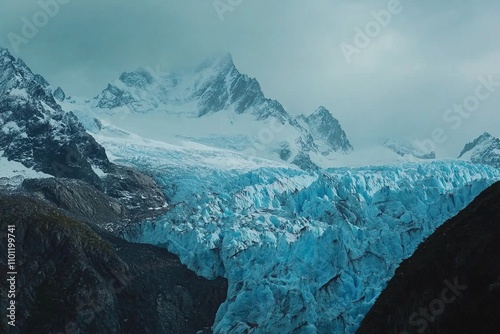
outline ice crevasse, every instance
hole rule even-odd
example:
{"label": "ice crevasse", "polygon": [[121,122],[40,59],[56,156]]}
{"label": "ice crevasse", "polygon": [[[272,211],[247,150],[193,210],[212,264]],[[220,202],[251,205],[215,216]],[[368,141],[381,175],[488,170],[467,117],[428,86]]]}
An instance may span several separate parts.
{"label": "ice crevasse", "polygon": [[127,239],[163,246],[180,256],[183,263],[200,275],[210,278],[223,275],[229,281],[228,299],[219,309],[213,329],[215,333],[353,333],[402,260],[410,256],[419,244],[440,225],[463,209],[481,192],[500,178],[500,170],[458,161],[451,161],[381,167],[334,169],[313,173],[281,167],[268,167],[239,170],[199,169],[195,172],[177,165],[170,165],[157,156],[135,156],[127,162],[154,172],[170,198],[170,211],[155,221],[146,222],[127,232]]}

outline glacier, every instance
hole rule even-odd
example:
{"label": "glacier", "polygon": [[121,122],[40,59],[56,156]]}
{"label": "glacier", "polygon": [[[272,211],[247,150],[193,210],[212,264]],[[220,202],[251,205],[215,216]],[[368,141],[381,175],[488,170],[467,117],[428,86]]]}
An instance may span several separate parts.
{"label": "glacier", "polygon": [[246,157],[233,152],[204,147],[181,147],[132,136],[105,126],[103,132],[95,135],[98,142],[104,146],[112,159],[152,172],[162,186],[169,200],[169,211],[161,217],[130,228],[125,235],[128,240],[162,246],[179,256],[184,264],[205,278],[226,277],[229,282],[228,298],[219,310],[213,329],[215,333],[353,333],[403,259],[409,257],[420,243],[440,225],[460,211],[493,182],[500,179],[500,171],[491,167],[459,161],[444,161],[386,166],[329,169],[316,172],[307,172],[286,164]]}
{"label": "glacier", "polygon": [[[352,148],[340,124],[326,108],[320,107],[310,116],[291,117],[277,101],[265,98],[257,81],[238,72],[229,56],[198,71],[183,82],[174,74],[159,78],[147,71],[125,72],[115,86],[111,85],[93,102],[66,98],[62,89],[54,91],[55,101],[48,83],[1,48],[0,55],[7,79],[0,89],[6,98],[4,118],[0,120],[0,132],[13,150],[8,158],[0,158],[0,168],[13,172],[0,175],[0,183],[14,188],[26,177],[45,177],[54,169],[49,159],[37,159],[53,150],[59,160],[60,148],[71,142],[85,156],[82,173],[71,176],[100,184],[100,177],[115,176],[114,181],[126,184],[134,180],[112,170],[104,150],[96,144],[90,134],[103,146],[112,161],[136,167],[153,175],[168,198],[168,204],[154,193],[150,200],[141,193],[134,197],[127,191],[123,197],[134,206],[143,199],[148,210],[169,209],[163,216],[129,227],[124,236],[131,241],[159,245],[178,255],[189,268],[210,279],[220,276],[227,277],[229,284],[228,298],[219,310],[213,328],[216,333],[354,333],[401,261],[411,255],[418,245],[445,221],[455,215],[500,176],[491,159],[498,153],[498,140],[487,133],[465,147],[460,158],[493,165],[470,164],[464,161],[440,161],[365,167],[322,169],[318,167],[347,164],[343,157],[329,156],[333,152],[349,153]],[[409,144],[393,141],[385,144],[399,157],[434,158]],[[131,126],[143,134],[169,143],[147,139],[110,125],[105,120]],[[379,161],[388,162],[376,151],[369,154]],[[40,124],[52,130],[41,137]],[[168,115],[160,114],[163,106]],[[137,113],[130,116],[129,107]],[[13,138],[20,143],[11,146]],[[39,121],[33,122],[33,113]],[[359,153],[365,159],[366,152]]]}

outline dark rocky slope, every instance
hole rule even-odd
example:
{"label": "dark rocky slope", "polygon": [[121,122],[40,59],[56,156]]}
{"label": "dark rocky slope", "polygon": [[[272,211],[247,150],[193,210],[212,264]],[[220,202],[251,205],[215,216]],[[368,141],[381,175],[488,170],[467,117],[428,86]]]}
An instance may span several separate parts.
{"label": "dark rocky slope", "polygon": [[123,204],[82,181],[78,180],[59,178],[50,178],[48,179],[27,179],[22,183],[23,189],[27,191],[31,196],[50,202],[66,212],[76,219],[87,222],[100,228],[118,234],[122,228],[129,225],[131,214]]}
{"label": "dark rocky slope", "polygon": [[421,244],[413,256],[403,262],[362,323],[357,334],[377,333],[438,333],[455,334],[500,333],[500,183],[497,183],[484,192],[472,203],[458,215],[436,230],[434,234]]}
{"label": "dark rocky slope", "polygon": [[[7,254],[7,225],[16,225],[16,235],[18,286],[16,299],[17,311],[15,328],[7,326],[7,319],[4,315],[0,321],[0,333],[13,333],[195,333],[199,330],[207,330],[213,323],[217,310],[226,297],[227,283],[224,279],[209,281],[197,276],[180,263],[178,258],[163,249],[152,246],[129,243],[104,232],[100,232],[73,218],[44,201],[19,195],[0,195],[0,254]],[[0,308],[6,310],[6,285],[4,280],[0,286],[1,294]],[[6,257],[0,257],[0,272],[6,272]]]}
{"label": "dark rocky slope", "polygon": [[[157,207],[148,207],[152,198],[151,194],[155,194],[159,200],[164,197],[151,178],[147,178],[142,174],[130,169],[127,180],[120,179],[115,176],[107,176],[105,184],[114,183],[112,191],[107,193],[99,190],[83,181],[64,178],[26,179],[22,184],[22,189],[36,197],[49,201],[72,215],[77,219],[90,223],[117,235],[125,227],[137,222],[141,222],[165,212],[169,208],[165,204],[161,207],[162,202],[158,200]],[[136,178],[136,182],[129,183],[131,178]],[[132,201],[138,198],[144,203]],[[127,193],[132,193],[137,196],[127,196]]]}
{"label": "dark rocky slope", "polygon": [[149,214],[150,208],[157,209],[165,206],[166,199],[161,189],[151,177],[129,167],[119,166],[110,162],[103,147],[87,132],[74,114],[66,112],[56,103],[48,84],[42,76],[34,74],[21,59],[15,59],[7,50],[0,47],[0,156],[21,163],[25,166],[55,177],[81,180],[121,202],[134,216]]}

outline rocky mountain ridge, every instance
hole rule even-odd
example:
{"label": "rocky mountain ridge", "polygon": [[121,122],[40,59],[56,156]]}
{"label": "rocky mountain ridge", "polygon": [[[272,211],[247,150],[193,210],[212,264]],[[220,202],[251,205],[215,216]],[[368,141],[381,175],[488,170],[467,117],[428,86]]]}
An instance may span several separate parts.
{"label": "rocky mountain ridge", "polygon": [[73,113],[64,111],[54,99],[48,83],[42,76],[34,74],[22,60],[13,58],[6,49],[0,49],[0,128],[0,156],[10,161],[16,161],[28,168],[59,178],[81,180],[98,190],[120,201],[133,216],[139,216],[148,212],[155,213],[155,209],[166,207],[166,199],[161,190],[152,178],[130,167],[120,166],[110,162],[103,147],[97,143],[93,137],[89,135]]}
{"label": "rocky mountain ridge", "polygon": [[500,169],[500,139],[493,136],[486,132],[480,136],[473,141],[465,145],[464,149],[463,149],[458,158],[470,161],[474,163],[479,163],[493,166]]}
{"label": "rocky mountain ridge", "polygon": [[[229,111],[238,115],[251,115],[257,121],[274,119],[285,132],[290,133],[290,139],[276,143],[276,158],[294,163],[294,158],[303,159],[306,155],[310,160],[316,154],[325,156],[332,153],[348,154],[353,148],[339,122],[325,107],[320,107],[312,115],[292,117],[280,103],[265,96],[257,80],[239,72],[230,54],[224,56],[211,58],[191,71],[166,73],[161,73],[142,68],[132,72],[124,72],[118,80],[110,84],[92,102],[93,108],[117,110],[118,113],[130,111],[137,113],[163,112],[167,114],[175,114],[190,118],[201,118],[224,111]],[[245,121],[235,118],[234,122],[240,122],[243,126]],[[213,135],[221,134],[214,130]],[[261,127],[267,127],[264,122]]]}

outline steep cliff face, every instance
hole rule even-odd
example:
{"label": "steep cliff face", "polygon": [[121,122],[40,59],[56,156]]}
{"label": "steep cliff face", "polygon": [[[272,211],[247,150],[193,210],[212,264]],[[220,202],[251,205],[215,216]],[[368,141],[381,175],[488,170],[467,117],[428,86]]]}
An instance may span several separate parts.
{"label": "steep cliff face", "polygon": [[[0,48],[0,156],[10,161],[18,162],[30,169],[53,177],[80,180],[105,193],[122,203],[133,215],[147,215],[166,206],[166,199],[161,190],[152,178],[130,167],[119,166],[110,162],[105,151],[85,129],[74,114],[64,111],[54,99],[48,83],[42,76],[34,74],[24,62],[11,56],[7,50]],[[64,93],[60,89],[55,92],[58,97],[62,99]],[[0,169],[0,178],[4,176]]]}
{"label": "steep cliff face", "polygon": [[165,73],[156,73],[146,69],[139,69],[135,71],[123,73],[117,81],[109,85],[100,95],[95,98],[94,103],[97,107],[110,109],[127,106],[136,112],[144,113],[156,110],[167,110],[175,106],[192,104],[197,111],[193,114],[198,117],[228,109],[233,110],[237,113],[250,113],[261,119],[275,117],[282,123],[288,122],[289,116],[280,103],[265,97],[257,80],[239,72],[235,66],[231,55],[227,54],[220,57],[214,57],[207,60],[192,71]]}
{"label": "steep cliff face", "polygon": [[131,213],[122,203],[80,180],[65,179],[59,178],[50,178],[46,179],[28,179],[23,181],[22,188],[34,196],[38,198],[46,200],[50,202],[79,220],[85,221],[97,226],[110,232],[117,233],[124,227],[129,225],[132,221],[136,221]]}
{"label": "steep cliff face", "polygon": [[325,107],[321,106],[312,114],[308,116],[301,115],[297,118],[303,121],[318,147],[319,152],[324,155],[328,155],[329,153],[338,151],[346,153],[352,152],[353,148],[339,122]]}
{"label": "steep cliff face", "polygon": [[[7,225],[15,225],[17,263],[16,328],[9,328],[6,316],[0,320],[1,332],[26,333],[195,333],[199,330],[209,331],[219,306],[225,299],[228,284],[222,279],[210,281],[199,277],[182,265],[177,257],[162,249],[147,245],[133,244],[92,229],[87,225],[70,217],[44,202],[19,195],[0,195],[0,239],[6,240]],[[6,260],[3,256],[0,260],[0,272],[7,272]],[[6,243],[0,241],[0,250],[7,255]],[[6,292],[6,284],[1,284],[0,289],[4,297]],[[6,309],[6,299],[2,298],[0,304],[2,309]]]}
{"label": "steep cliff face", "polygon": [[[240,72],[236,67],[230,54],[224,56],[212,58],[190,71],[163,73],[147,69],[139,69],[135,71],[123,73],[118,80],[110,84],[91,103],[97,118],[110,113],[120,118],[131,117],[131,114],[140,115],[138,122],[133,123],[126,130],[147,136],[152,134],[141,131],[140,123],[145,123],[144,119],[155,117],[156,121],[166,125],[160,131],[213,147],[233,149],[260,157],[282,160],[295,164],[302,168],[315,170],[323,161],[322,157],[337,153],[343,155],[351,152],[353,148],[339,122],[325,107],[319,107],[312,115],[294,117],[286,111],[282,104],[265,96],[258,81]],[[182,127],[169,127],[169,124],[182,124]],[[84,117],[89,113],[76,112]],[[79,106],[72,106],[77,110]]]}
{"label": "steep cliff face", "polygon": [[64,112],[53,98],[47,83],[41,76],[33,74],[22,60],[13,58],[6,49],[0,49],[0,150],[3,156],[11,160],[17,161],[28,167],[51,175],[79,179],[83,180],[97,187],[100,187],[100,180],[93,167],[108,171],[111,167],[104,150],[84,129],[73,114]]}
{"label": "steep cliff face", "polygon": [[497,333],[500,325],[500,183],[496,183],[480,195],[465,209],[436,230],[430,237],[421,244],[413,255],[402,263],[364,320],[357,334],[376,333]]}
{"label": "steep cliff face", "polygon": [[470,161],[476,163],[484,164],[493,166],[500,169],[500,139],[495,137],[488,133],[485,133],[480,136],[471,142],[466,144],[464,148],[460,154],[459,159]]}

